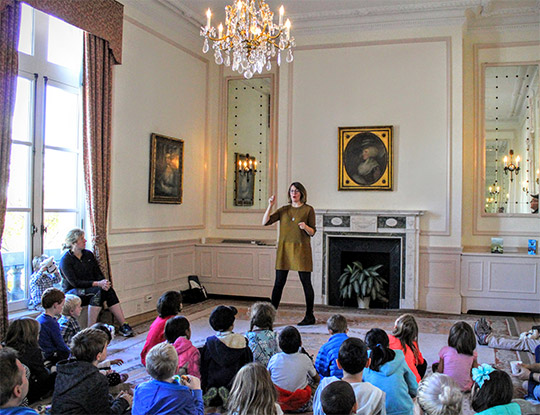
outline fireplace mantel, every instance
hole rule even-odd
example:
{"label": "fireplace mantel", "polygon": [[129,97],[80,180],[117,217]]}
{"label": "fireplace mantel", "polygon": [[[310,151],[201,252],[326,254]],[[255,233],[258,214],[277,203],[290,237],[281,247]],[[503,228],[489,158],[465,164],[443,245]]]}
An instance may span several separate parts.
{"label": "fireplace mantel", "polygon": [[327,253],[329,238],[335,237],[382,238],[396,238],[402,241],[401,261],[402,265],[401,285],[403,288],[400,300],[400,309],[418,309],[419,253],[420,218],[424,212],[420,210],[316,210],[316,220],[317,232],[313,238],[312,243],[314,270],[313,268],[313,279],[316,296],[316,302],[327,305],[327,292],[328,261]]}

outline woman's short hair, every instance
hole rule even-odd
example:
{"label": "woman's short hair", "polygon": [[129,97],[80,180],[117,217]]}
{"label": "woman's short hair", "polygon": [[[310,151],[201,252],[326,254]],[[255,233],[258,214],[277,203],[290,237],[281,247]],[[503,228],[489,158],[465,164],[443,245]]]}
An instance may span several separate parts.
{"label": "woman's short hair", "polygon": [[79,238],[84,235],[84,231],[82,229],[78,228],[74,228],[69,231],[66,236],[65,241],[62,248],[65,250],[67,249],[71,249],[74,243],[76,243]]}
{"label": "woman's short hair", "polygon": [[250,308],[250,331],[256,326],[262,329],[273,330],[273,325],[276,314],[276,310],[272,304],[268,302],[255,302]]}
{"label": "woman's short hair", "polygon": [[486,379],[481,387],[478,387],[478,384],[474,383],[471,393],[471,406],[475,412],[481,412],[495,406],[505,405],[511,402],[513,395],[513,386],[511,378],[506,372],[499,370],[495,370],[489,374],[489,379]]}
{"label": "woman's short hair", "polygon": [[78,306],[82,304],[81,298],[75,295],[71,294],[66,294],[65,297],[65,302],[62,310],[62,314],[66,316],[70,316],[72,311]]}
{"label": "woman's short hair", "polygon": [[157,310],[159,317],[163,318],[176,315],[180,312],[181,308],[182,298],[182,294],[178,291],[167,291],[158,299],[157,306]]}
{"label": "woman's short hair", "polygon": [[167,321],[165,326],[164,333],[165,339],[170,343],[174,343],[178,337],[183,336],[184,338],[187,334],[187,332],[190,328],[190,324],[187,318],[180,316],[175,316]]}
{"label": "woman's short hair", "polygon": [[348,327],[346,318],[343,315],[339,314],[334,314],[328,319],[327,324],[327,328],[333,333],[344,333],[347,331]]}
{"label": "woman's short hair", "polygon": [[448,345],[456,350],[458,353],[473,356],[474,351],[476,347],[476,338],[472,328],[469,324],[463,321],[459,321],[452,326],[449,333],[448,341]]}
{"label": "woman's short hair", "polygon": [[24,354],[26,350],[32,348],[36,349],[39,348],[38,342],[38,338],[40,327],[39,321],[29,317],[22,317],[11,322],[8,328],[5,338],[5,345],[14,349],[23,354]]}
{"label": "woman's short hair", "polygon": [[293,186],[299,191],[301,195],[300,200],[301,203],[307,203],[307,191],[303,185],[299,182],[293,182],[289,187],[287,195],[287,199],[289,204],[293,202],[290,196],[290,191]]}
{"label": "woman's short hair", "polygon": [[169,343],[163,342],[154,346],[148,353],[146,357],[146,368],[151,377],[157,380],[162,381],[169,379],[176,374],[178,367],[178,355],[174,346]]}
{"label": "woman's short hair", "polygon": [[73,355],[78,360],[91,363],[97,360],[97,355],[103,351],[108,343],[107,335],[101,330],[93,328],[86,328],[75,335],[71,341],[70,348]]}
{"label": "woman's short hair", "polygon": [[421,381],[418,387],[418,396],[417,400],[420,407],[426,415],[457,415],[461,414],[463,394],[456,382],[450,376],[439,373],[435,373]]}

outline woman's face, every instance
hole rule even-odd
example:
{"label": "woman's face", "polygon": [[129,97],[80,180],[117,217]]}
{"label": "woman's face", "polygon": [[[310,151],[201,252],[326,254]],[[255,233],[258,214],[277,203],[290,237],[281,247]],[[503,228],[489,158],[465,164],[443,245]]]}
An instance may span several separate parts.
{"label": "woman's face", "polygon": [[84,236],[84,232],[77,240],[73,245],[73,248],[76,249],[81,250],[85,249],[86,243],[87,242]]}
{"label": "woman's face", "polygon": [[370,153],[368,148],[365,148],[362,153],[362,156],[363,160],[367,160],[370,156]]}
{"label": "woman's face", "polygon": [[299,203],[301,198],[301,193],[295,186],[291,186],[289,190],[290,197],[292,202],[295,203]]}

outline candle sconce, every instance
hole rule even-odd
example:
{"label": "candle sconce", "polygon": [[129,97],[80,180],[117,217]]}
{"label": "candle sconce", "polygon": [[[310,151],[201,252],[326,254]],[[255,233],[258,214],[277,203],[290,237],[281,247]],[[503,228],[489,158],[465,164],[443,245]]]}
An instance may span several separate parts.
{"label": "candle sconce", "polygon": [[510,181],[513,181],[513,174],[517,175],[518,174],[520,169],[519,165],[520,159],[520,155],[516,156],[515,163],[514,163],[513,159],[514,151],[510,148],[509,154],[510,158],[508,160],[508,156],[505,156],[503,160],[504,162],[504,171],[507,176],[509,171],[510,173]]}
{"label": "candle sconce", "polygon": [[257,171],[257,162],[256,158],[249,155],[249,153],[245,154],[235,153],[235,191],[234,202],[235,206],[253,206],[254,202],[255,179],[255,175]]}

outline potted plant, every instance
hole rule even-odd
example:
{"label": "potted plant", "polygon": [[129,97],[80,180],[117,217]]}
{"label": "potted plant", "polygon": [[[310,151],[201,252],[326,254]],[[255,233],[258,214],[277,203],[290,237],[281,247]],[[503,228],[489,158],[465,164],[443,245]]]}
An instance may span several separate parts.
{"label": "potted plant", "polygon": [[358,261],[354,261],[351,265],[347,265],[338,280],[340,296],[344,299],[351,298],[358,298],[358,308],[369,308],[370,300],[376,300],[384,302],[388,302],[384,286],[386,282],[377,271],[384,265],[377,265],[366,268]]}

